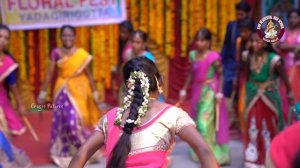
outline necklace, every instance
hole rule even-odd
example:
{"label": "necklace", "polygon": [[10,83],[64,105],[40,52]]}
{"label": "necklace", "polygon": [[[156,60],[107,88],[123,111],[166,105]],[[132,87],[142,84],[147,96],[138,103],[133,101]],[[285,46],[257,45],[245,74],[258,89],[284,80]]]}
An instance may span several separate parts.
{"label": "necklace", "polygon": [[261,55],[259,55],[255,57],[255,71],[258,75],[260,73],[265,62],[264,57],[265,59],[265,54],[264,53]]}

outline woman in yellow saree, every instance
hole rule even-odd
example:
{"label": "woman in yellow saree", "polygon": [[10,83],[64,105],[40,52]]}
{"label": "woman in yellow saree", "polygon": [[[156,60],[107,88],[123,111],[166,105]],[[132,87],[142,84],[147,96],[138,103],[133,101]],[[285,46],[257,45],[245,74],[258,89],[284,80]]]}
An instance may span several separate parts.
{"label": "woman in yellow saree", "polygon": [[50,149],[51,157],[55,163],[61,167],[66,167],[70,160],[77,150],[85,141],[89,135],[88,130],[84,129],[84,126],[92,126],[97,123],[97,121],[100,116],[100,112],[98,109],[97,104],[99,104],[97,91],[90,71],[88,67],[92,59],[92,57],[85,50],[74,46],[75,38],[75,28],[71,26],[67,25],[61,28],[61,39],[64,47],[54,49],[51,54],[51,61],[47,76],[38,97],[38,103],[43,103],[47,94],[46,90],[52,78],[56,67],[58,76],[54,88],[54,94],[53,105],[46,105],[53,110],[53,117],[51,135],[51,145]]}

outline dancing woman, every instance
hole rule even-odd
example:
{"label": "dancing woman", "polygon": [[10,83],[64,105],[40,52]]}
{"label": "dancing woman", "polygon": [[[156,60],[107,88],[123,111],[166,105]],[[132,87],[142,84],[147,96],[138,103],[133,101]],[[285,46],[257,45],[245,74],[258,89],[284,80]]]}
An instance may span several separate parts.
{"label": "dancing woman", "polygon": [[283,128],[284,124],[282,114],[281,100],[280,99],[278,81],[281,78],[285,85],[289,96],[289,101],[292,105],[293,99],[290,85],[284,70],[283,63],[280,57],[274,53],[272,48],[269,43],[265,43],[256,33],[252,33],[252,45],[251,50],[242,54],[242,59],[247,65],[249,73],[249,78],[246,87],[246,108],[244,112],[244,115],[246,119],[246,128],[244,138],[244,142],[245,168],[260,167],[264,166],[266,156],[266,152],[272,140],[278,131]]}
{"label": "dancing woman", "polygon": [[71,162],[69,168],[82,168],[86,162],[101,146],[105,145],[107,156],[107,168],[153,167],[158,168],[167,167],[167,156],[175,140],[175,135],[177,135],[190,144],[195,151],[201,162],[203,168],[214,168],[218,167],[214,157],[209,148],[201,136],[195,128],[195,125],[191,118],[182,110],[157,100],[159,95],[158,90],[160,84],[158,79],[161,77],[158,70],[153,62],[143,57],[138,57],[132,59],[126,63],[123,72],[124,79],[127,89],[126,96],[121,107],[112,109],[105,116],[101,118],[99,124],[94,133],[80,149]]}
{"label": "dancing woman", "polygon": [[6,53],[6,49],[9,41],[10,33],[10,29],[5,25],[0,25],[0,128],[6,134],[19,135],[25,132],[25,128],[20,119],[17,115],[12,106],[9,99],[8,95],[8,91],[6,85],[8,85],[9,90],[13,93],[17,106],[17,112],[21,115],[25,115],[25,107],[22,101],[21,96],[17,88],[17,71],[18,66],[12,58]]}
{"label": "dancing woman", "polygon": [[[227,114],[221,90],[223,80],[221,59],[218,53],[210,50],[212,35],[208,29],[204,28],[198,31],[196,35],[196,42],[197,50],[194,50],[189,53],[189,57],[192,64],[192,68],[183,88],[180,92],[181,99],[185,98],[187,88],[192,81],[192,84],[191,114],[196,121],[198,131],[199,131],[211,148],[220,164],[228,164],[230,161],[230,155],[229,148],[227,145],[229,139]],[[218,128],[215,127],[219,124]]]}
{"label": "dancing woman", "polygon": [[44,103],[47,92],[47,88],[52,79],[55,70],[57,67],[58,76],[54,90],[54,98],[53,102],[55,106],[53,110],[53,118],[51,134],[51,147],[50,151],[53,161],[58,165],[65,168],[73,155],[81,145],[87,138],[89,134],[83,127],[86,126],[92,126],[97,123],[97,119],[100,114],[97,105],[99,102],[95,84],[88,66],[93,58],[82,48],[76,48],[74,44],[75,40],[75,28],[69,25],[66,25],[61,28],[61,38],[63,46],[61,48],[57,48],[52,51],[50,64],[48,72],[38,98],[38,103]]}
{"label": "dancing woman", "polygon": [[133,32],[132,37],[132,48],[128,50],[127,51],[125,55],[125,62],[135,57],[142,56],[143,56],[154,62],[155,62],[155,57],[148,51],[147,50],[147,45],[148,35],[144,32],[140,30],[137,30]]}
{"label": "dancing woman", "polygon": [[[300,101],[300,81],[299,77],[300,71],[300,17],[300,10],[298,9],[294,9],[290,11],[289,11],[287,17],[288,15],[288,27],[285,31],[284,36],[282,37],[278,46],[279,51],[284,61],[284,65],[286,70],[288,74],[291,85],[292,90],[296,101]],[[281,92],[282,102],[284,115],[285,119],[287,119],[289,110],[286,92],[284,88],[284,84],[282,83],[280,88]]]}

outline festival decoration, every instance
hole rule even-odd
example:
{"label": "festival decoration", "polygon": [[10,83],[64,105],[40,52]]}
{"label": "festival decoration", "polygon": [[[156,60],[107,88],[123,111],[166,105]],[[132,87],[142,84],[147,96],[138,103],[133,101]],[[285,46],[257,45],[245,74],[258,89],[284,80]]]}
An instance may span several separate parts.
{"label": "festival decoration", "polygon": [[[126,0],[127,18],[132,21],[135,29],[140,29],[148,33],[149,39],[149,47],[156,58],[156,63],[164,78],[164,84],[168,86],[169,59],[179,56],[185,57],[192,42],[195,34],[199,28],[206,27],[210,29],[214,36],[213,49],[219,51],[224,39],[227,22],[235,19],[235,5],[239,0],[220,1],[216,0]],[[49,60],[50,48],[61,47],[60,33],[59,29],[50,34],[50,30],[12,31],[9,50],[16,59],[19,64],[19,78],[23,81],[28,81],[30,84],[30,90],[37,89],[41,86],[35,86],[42,82],[45,78]],[[93,56],[92,67],[92,73],[96,82],[97,87],[101,94],[101,99],[104,95],[104,89],[112,89],[111,82],[111,76],[110,69],[118,63],[118,34],[119,30],[118,25],[101,25],[89,27],[80,27],[76,28],[77,33],[76,46],[86,49]],[[50,44],[50,38],[57,40]]]}

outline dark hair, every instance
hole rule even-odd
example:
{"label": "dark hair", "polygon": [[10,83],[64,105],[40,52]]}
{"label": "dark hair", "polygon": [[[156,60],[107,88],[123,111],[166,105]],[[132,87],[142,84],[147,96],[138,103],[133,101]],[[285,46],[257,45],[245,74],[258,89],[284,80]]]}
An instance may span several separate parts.
{"label": "dark hair", "polygon": [[300,15],[300,10],[298,9],[292,9],[288,12],[287,16],[288,20],[290,18],[291,14],[296,13],[299,17]]}
{"label": "dark hair", "polygon": [[60,36],[62,36],[64,30],[66,29],[70,29],[74,34],[75,36],[76,34],[76,28],[74,26],[68,25],[63,25],[60,29]]}
{"label": "dark hair", "polygon": [[251,9],[249,5],[246,1],[245,2],[244,0],[236,4],[235,9],[238,10],[245,11],[243,12],[249,13]]}
{"label": "dark hair", "polygon": [[[9,27],[7,25],[1,24],[0,25],[0,30],[7,30],[9,33],[10,36],[11,31]],[[4,53],[5,54],[9,56],[15,61],[15,59],[13,58],[11,53],[10,53],[7,49],[3,51]]]}
{"label": "dark hair", "polygon": [[147,33],[143,32],[145,31],[139,30],[137,30],[132,33],[132,37],[135,37],[137,35],[142,38],[142,39],[145,43],[148,39],[148,37]]}
{"label": "dark hair", "polygon": [[243,20],[239,23],[239,28],[242,29],[240,28],[245,28],[251,30],[251,32],[255,32],[255,25],[254,21],[249,18],[247,18]]}
{"label": "dark hair", "polygon": [[[149,79],[149,91],[157,91],[158,88],[155,77],[159,80],[161,79],[159,72],[157,68],[153,62],[144,57],[137,57],[128,61],[125,65],[123,69],[123,75],[125,83],[129,78],[131,73],[135,71],[140,71],[144,72]],[[123,128],[123,134],[122,134],[109,157],[109,162],[108,160],[107,168],[125,168],[125,163],[128,155],[131,149],[131,145],[130,136],[136,124],[126,122]],[[131,104],[129,108],[129,115],[127,119],[136,120],[138,116],[138,109],[142,104],[144,100],[141,86],[141,82],[139,79],[135,79],[134,97]]]}
{"label": "dark hair", "polygon": [[10,34],[11,31],[10,29],[7,25],[3,24],[0,24],[0,30],[5,29],[3,30],[7,30]]}
{"label": "dark hair", "polygon": [[[263,41],[265,44],[264,50],[268,52],[270,52],[277,53],[272,44],[272,43],[267,42]],[[259,36],[256,32],[252,32],[252,35],[256,35]],[[251,46],[250,53],[252,54],[253,53],[252,48]]]}
{"label": "dark hair", "polygon": [[131,21],[126,20],[122,22],[118,25],[121,27],[122,27],[126,28],[131,34],[134,30],[134,28],[131,22]]}
{"label": "dark hair", "polygon": [[198,39],[201,34],[205,40],[210,41],[212,40],[212,34],[209,29],[205,28],[201,28],[196,34],[195,40],[196,39]]}
{"label": "dark hair", "polygon": [[294,159],[293,162],[293,168],[299,168],[300,166],[300,149],[296,154]]}

